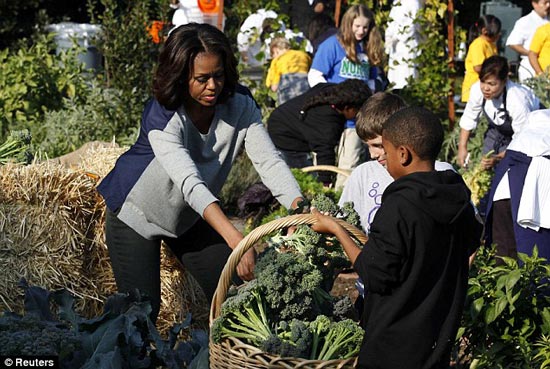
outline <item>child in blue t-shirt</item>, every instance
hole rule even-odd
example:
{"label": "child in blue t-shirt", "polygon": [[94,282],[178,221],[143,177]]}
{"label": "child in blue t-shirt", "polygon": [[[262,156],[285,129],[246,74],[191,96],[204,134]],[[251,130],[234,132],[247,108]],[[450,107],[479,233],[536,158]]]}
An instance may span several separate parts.
{"label": "child in blue t-shirt", "polygon": [[[319,47],[313,59],[311,68],[308,74],[308,79],[310,86],[325,82],[340,83],[347,79],[359,79],[365,81],[374,92],[375,82],[378,74],[376,66],[381,66],[384,56],[384,49],[381,34],[375,23],[374,15],[370,9],[364,5],[354,5],[347,10],[343,17],[338,33],[326,39]],[[338,150],[338,166],[344,169],[353,169],[362,161],[364,152],[363,144],[355,132],[355,120],[349,120],[346,125]],[[336,187],[342,187],[344,180],[340,176],[337,180]]]}

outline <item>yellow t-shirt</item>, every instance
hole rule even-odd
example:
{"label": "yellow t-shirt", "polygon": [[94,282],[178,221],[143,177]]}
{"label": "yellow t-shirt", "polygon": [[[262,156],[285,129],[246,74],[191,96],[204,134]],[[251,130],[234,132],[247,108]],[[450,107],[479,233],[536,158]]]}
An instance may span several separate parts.
{"label": "yellow t-shirt", "polygon": [[266,80],[266,86],[269,87],[274,84],[279,84],[281,75],[289,73],[308,73],[311,63],[311,58],[306,52],[298,50],[288,50],[283,54],[273,59],[267,73]]}
{"label": "yellow t-shirt", "polygon": [[487,40],[483,37],[479,36],[470,44],[465,61],[465,75],[462,87],[462,91],[461,102],[467,102],[469,98],[470,89],[473,84],[479,80],[479,76],[477,72],[475,72],[474,67],[480,65],[489,57],[497,54],[497,48],[496,44]]}
{"label": "yellow t-shirt", "polygon": [[545,71],[550,65],[550,22],[538,27],[534,35],[529,48],[531,52],[532,51],[538,54],[538,61],[540,65],[542,70]]}

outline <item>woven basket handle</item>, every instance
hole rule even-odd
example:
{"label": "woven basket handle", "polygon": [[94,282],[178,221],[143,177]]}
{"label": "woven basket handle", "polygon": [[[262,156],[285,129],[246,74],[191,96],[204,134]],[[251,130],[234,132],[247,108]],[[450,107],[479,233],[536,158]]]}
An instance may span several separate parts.
{"label": "woven basket handle", "polygon": [[304,172],[309,173],[307,172],[324,171],[329,171],[346,176],[347,178],[351,174],[351,170],[349,170],[330,165],[316,165],[314,166],[310,166],[302,168],[300,169]]}
{"label": "woven basket handle", "polygon": [[[232,282],[232,276],[243,255],[257,242],[263,237],[277,230],[288,227],[304,224],[311,225],[316,222],[315,216],[311,214],[298,214],[274,220],[258,227],[253,230],[245,237],[241,240],[228,259],[222,271],[213,299],[210,311],[210,324],[219,316],[222,304],[226,298],[227,292]],[[334,218],[337,222],[361,243],[367,242],[367,236],[358,228],[340,219]]]}

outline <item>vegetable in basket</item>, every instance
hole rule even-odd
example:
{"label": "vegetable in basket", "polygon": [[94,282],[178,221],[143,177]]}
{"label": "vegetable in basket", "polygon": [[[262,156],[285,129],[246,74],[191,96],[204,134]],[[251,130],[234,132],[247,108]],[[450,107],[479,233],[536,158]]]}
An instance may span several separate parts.
{"label": "vegetable in basket", "polygon": [[19,131],[12,131],[5,141],[0,147],[0,164],[5,164],[10,161],[18,163],[24,163],[29,164],[33,158],[30,148],[31,136],[28,130],[23,130]]}

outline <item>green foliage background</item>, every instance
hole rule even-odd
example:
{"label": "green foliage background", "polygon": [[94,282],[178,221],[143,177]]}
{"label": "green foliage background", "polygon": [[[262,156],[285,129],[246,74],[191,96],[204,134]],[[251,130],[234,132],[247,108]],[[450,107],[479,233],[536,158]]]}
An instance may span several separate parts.
{"label": "green foliage background", "polygon": [[471,270],[466,305],[458,335],[460,350],[455,351],[460,368],[493,368],[498,369],[511,368],[550,368],[550,266],[547,260],[539,258],[536,247],[531,256],[519,253],[519,260],[508,258],[495,258],[493,248],[481,248],[476,257],[474,265]]}

